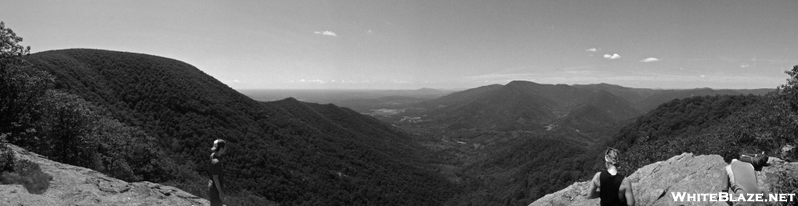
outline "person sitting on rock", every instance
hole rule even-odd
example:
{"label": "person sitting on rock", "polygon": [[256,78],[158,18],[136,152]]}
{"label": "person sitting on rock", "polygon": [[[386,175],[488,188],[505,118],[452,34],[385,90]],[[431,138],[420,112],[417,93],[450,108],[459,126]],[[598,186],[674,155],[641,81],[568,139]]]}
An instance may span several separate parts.
{"label": "person sitting on rock", "polygon": [[[730,191],[735,198],[741,196],[746,197],[750,194],[760,194],[762,192],[757,183],[757,179],[754,165],[751,163],[738,160],[736,155],[724,155],[724,161],[729,164],[725,168],[725,174],[727,175],[725,179],[728,190],[723,191]],[[740,201],[735,203],[734,205],[763,205],[763,203],[747,202]],[[727,202],[731,205],[732,205],[732,202]]]}
{"label": "person sitting on rock", "polygon": [[600,202],[602,206],[617,206],[626,205],[631,206],[635,205],[634,195],[632,190],[631,183],[625,179],[625,177],[617,171],[619,156],[619,150],[610,147],[605,153],[605,164],[607,170],[595,174],[589,185],[588,189],[587,198],[591,199],[599,197],[602,198]]}

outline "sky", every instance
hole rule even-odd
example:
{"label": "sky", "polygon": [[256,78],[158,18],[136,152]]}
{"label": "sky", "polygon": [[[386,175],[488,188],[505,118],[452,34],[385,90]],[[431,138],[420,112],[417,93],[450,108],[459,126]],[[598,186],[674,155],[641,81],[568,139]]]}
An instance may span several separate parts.
{"label": "sky", "polygon": [[731,0],[624,0],[590,1],[554,0],[495,1],[383,0],[355,1],[346,0],[234,1],[126,1],[106,0],[42,1],[34,0],[18,1],[0,0],[0,20],[24,39],[22,45],[31,46],[32,52],[73,48],[91,48],[151,54],[175,59],[191,64],[235,89],[416,89],[423,88],[460,89],[523,80],[549,84],[582,84],[605,83],[641,88],[681,89],[709,87],[719,89],[773,88],[785,83],[788,76],[783,72],[798,64],[798,0],[745,1]]}

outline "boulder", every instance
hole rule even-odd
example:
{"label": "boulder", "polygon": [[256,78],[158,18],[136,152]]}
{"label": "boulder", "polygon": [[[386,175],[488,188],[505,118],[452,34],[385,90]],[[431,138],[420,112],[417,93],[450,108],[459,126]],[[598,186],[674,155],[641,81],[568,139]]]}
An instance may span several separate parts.
{"label": "boulder", "polygon": [[[726,206],[726,202],[692,202],[676,201],[673,197],[674,193],[684,192],[689,193],[718,193],[725,189],[725,169],[726,164],[721,156],[715,155],[702,155],[696,156],[691,153],[685,153],[663,161],[658,162],[642,167],[626,178],[631,182],[635,198],[636,205],[709,205]],[[577,182],[562,190],[545,196],[530,204],[530,206],[555,205],[599,205],[599,199],[585,199],[589,182]],[[759,185],[766,192],[774,191],[774,186],[778,184],[779,173],[785,172],[789,175],[798,175],[798,164],[785,162],[771,157],[770,166],[764,168],[761,172],[757,172]]]}

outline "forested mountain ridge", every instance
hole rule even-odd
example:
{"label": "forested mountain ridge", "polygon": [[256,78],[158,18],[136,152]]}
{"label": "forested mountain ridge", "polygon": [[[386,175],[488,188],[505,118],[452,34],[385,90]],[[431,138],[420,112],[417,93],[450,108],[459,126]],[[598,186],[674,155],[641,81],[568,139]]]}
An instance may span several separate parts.
{"label": "forested mountain ridge", "polygon": [[418,104],[426,111],[406,115],[415,115],[439,124],[445,124],[452,129],[465,128],[476,128],[507,131],[520,130],[542,130],[554,121],[568,116],[572,119],[580,117],[596,107],[603,112],[591,114],[601,117],[583,117],[587,118],[621,120],[628,119],[641,114],[631,103],[608,92],[600,90],[583,89],[566,85],[547,85],[524,81],[514,81],[504,85],[491,85],[454,93],[437,99]]}
{"label": "forested mountain ridge", "polygon": [[[429,204],[440,203],[455,192],[454,186],[435,173],[422,169],[414,151],[415,146],[406,134],[372,118],[363,116],[353,111],[335,106],[303,103],[291,99],[268,103],[259,103],[235,91],[192,66],[175,60],[143,54],[85,49],[71,49],[36,53],[24,58],[36,68],[44,70],[55,76],[55,88],[79,95],[89,101],[106,108],[120,121],[139,128],[156,139],[160,146],[174,159],[198,174],[204,174],[211,141],[220,137],[229,141],[234,145],[225,159],[229,173],[228,183],[233,195],[254,201],[263,198],[282,203],[297,204]],[[174,181],[188,191],[204,196],[202,176],[177,174]]]}
{"label": "forested mountain ridge", "polygon": [[707,88],[676,90],[667,90],[631,88],[607,84],[575,85],[568,85],[560,84],[554,85],[523,81],[513,81],[505,85],[490,85],[453,93],[439,98],[417,104],[426,111],[409,114],[418,116],[426,115],[425,119],[447,123],[454,127],[463,128],[481,127],[486,128],[498,125],[516,125],[514,126],[505,126],[507,130],[521,129],[526,130],[542,129],[545,125],[563,117],[585,115],[584,112],[592,112],[593,116],[585,118],[599,119],[624,120],[639,116],[655,108],[661,104],[676,99],[696,96],[719,95],[734,95],[751,94],[762,95],[769,91],[774,91],[769,89],[749,90],[715,90]]}
{"label": "forested mountain ridge", "polygon": [[700,154],[711,154],[728,155],[764,152],[769,155],[792,161],[798,159],[796,150],[782,150],[798,145],[798,135],[794,121],[794,116],[783,100],[785,94],[781,90],[764,96],[746,95],[730,96],[707,96],[678,99],[664,104],[621,129],[607,145],[619,149],[625,154],[622,159],[627,164],[622,170],[630,172],[647,164],[663,160],[671,156],[684,152]]}
{"label": "forested mountain ridge", "polygon": [[641,111],[649,111],[656,108],[661,104],[677,98],[685,98],[697,96],[728,95],[746,95],[750,94],[757,95],[763,95],[776,90],[772,89],[739,89],[735,90],[731,89],[716,89],[706,88],[684,89],[660,89],[638,88],[632,88],[609,84],[590,84],[586,85],[573,85],[573,87],[591,89],[603,90],[611,93],[617,96],[627,100],[635,105],[635,107]]}
{"label": "forested mountain ridge", "polygon": [[[629,124],[646,121],[645,115],[656,116],[657,106],[673,101],[677,102],[692,98],[729,99],[727,103],[714,105],[718,113],[708,119],[722,118],[739,109],[735,104],[748,104],[745,99],[756,99],[762,96],[737,97],[743,94],[762,94],[775,89],[747,90],[715,90],[707,88],[676,90],[630,88],[607,84],[577,85],[554,85],[523,81],[514,81],[504,85],[490,85],[453,93],[440,98],[420,103],[396,116],[406,116],[401,119],[384,118],[402,127],[431,137],[427,141],[432,148],[442,148],[439,153],[454,157],[440,170],[457,174],[466,184],[465,191],[446,203],[452,205],[474,204],[479,205],[513,205],[532,201],[546,194],[560,189],[577,180],[582,180],[602,167],[600,153],[619,138],[617,133]],[[635,169],[658,159],[680,154],[676,150],[688,148],[680,145],[674,145],[668,148],[647,147],[635,151],[661,155],[656,157],[641,155],[648,161],[638,161],[625,169]],[[685,121],[702,121],[699,116],[668,116],[661,120],[672,119],[682,125],[692,124]],[[646,131],[645,127],[628,131]]]}

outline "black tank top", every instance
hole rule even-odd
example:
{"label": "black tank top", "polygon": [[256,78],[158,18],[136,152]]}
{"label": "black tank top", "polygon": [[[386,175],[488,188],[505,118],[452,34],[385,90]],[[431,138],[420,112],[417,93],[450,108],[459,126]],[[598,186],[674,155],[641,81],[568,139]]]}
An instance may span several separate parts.
{"label": "black tank top", "polygon": [[600,177],[600,190],[601,206],[626,206],[625,199],[626,198],[622,199],[619,194],[619,189],[622,183],[624,176],[617,172],[614,176],[605,170],[601,172]]}
{"label": "black tank top", "polygon": [[[222,162],[219,157],[212,157],[211,163],[209,166],[207,173],[208,179],[212,181],[214,183],[211,186],[215,188],[215,184],[220,184],[221,186],[225,186],[224,172],[223,170],[224,166]],[[214,181],[213,176],[214,175],[218,175],[219,181],[218,183]]]}

